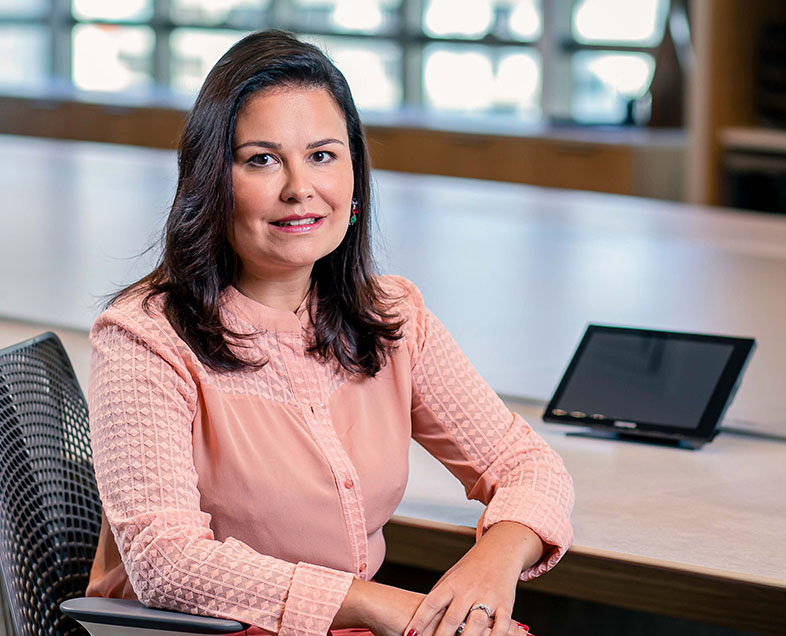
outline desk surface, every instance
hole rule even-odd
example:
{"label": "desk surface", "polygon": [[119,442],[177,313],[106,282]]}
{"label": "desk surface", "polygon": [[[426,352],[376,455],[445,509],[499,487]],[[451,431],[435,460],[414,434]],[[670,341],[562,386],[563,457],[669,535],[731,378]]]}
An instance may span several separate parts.
{"label": "desk surface", "polygon": [[[481,372],[500,393],[545,399],[552,391],[588,321],[755,336],[760,344],[729,415],[734,425],[786,433],[786,337],[786,219],[615,196],[437,177],[376,173],[382,270],[398,272],[414,280]],[[647,566],[777,593],[786,606],[786,544],[783,540],[786,500],[781,487],[786,444],[724,433],[698,452],[564,436],[565,428],[541,423],[539,408],[511,402],[563,457],[576,483],[576,545],[569,556],[596,557],[607,563]],[[154,258],[131,259],[156,237],[174,189],[174,156],[171,152],[0,136],[0,182],[3,188],[0,311],[6,318],[78,328],[73,332],[61,330],[82,382],[86,386],[88,347],[84,332],[98,310],[98,297],[144,273]],[[414,445],[410,485],[398,513],[427,528],[431,520],[467,535],[477,518],[479,506],[465,501],[459,484]],[[42,329],[6,321],[0,328],[0,347]]]}
{"label": "desk surface", "polygon": [[[461,179],[376,172],[378,254],[382,271],[399,273],[412,279],[490,384],[502,394],[545,400],[553,391],[587,323],[593,322],[756,337],[758,346],[727,419],[735,425],[786,434],[786,337],[786,218],[618,196]],[[0,138],[0,176],[3,234],[0,255],[0,316],[87,329],[100,308],[102,297],[150,270],[156,251],[138,255],[158,238],[175,187],[175,154],[169,151],[5,136]]]}
{"label": "desk surface", "polygon": [[[590,554],[620,556],[624,559],[781,587],[786,591],[786,549],[783,537],[783,523],[786,518],[786,501],[782,487],[786,446],[724,434],[699,452],[567,435],[570,427],[542,423],[539,409],[522,403],[508,402],[509,407],[521,413],[562,457],[575,482],[576,504],[572,519],[575,531],[575,549]],[[403,516],[474,527],[483,505],[466,501],[462,489],[449,474],[418,445],[411,446],[411,476],[404,500],[396,513]]]}

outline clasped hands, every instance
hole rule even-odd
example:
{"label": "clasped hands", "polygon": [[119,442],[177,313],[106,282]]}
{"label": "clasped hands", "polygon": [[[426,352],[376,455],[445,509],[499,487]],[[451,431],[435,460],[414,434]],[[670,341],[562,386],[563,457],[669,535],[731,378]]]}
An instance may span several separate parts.
{"label": "clasped hands", "polygon": [[[456,636],[461,636],[467,627],[467,624],[472,622],[471,616],[473,611],[480,611],[484,612],[487,618],[475,621],[479,629],[485,633],[490,631],[495,621],[496,613],[484,603],[477,603],[470,608],[466,617],[459,625],[455,633]],[[522,630],[521,634],[529,635],[529,627],[524,624],[516,622],[516,627]],[[418,636],[417,632],[413,627],[407,634],[407,636]],[[508,636],[514,636],[512,632],[518,631],[513,628],[513,624],[511,623],[511,630],[508,631]]]}
{"label": "clasped hands", "polygon": [[533,565],[541,559],[545,545],[532,530],[516,522],[504,521],[491,526],[472,548],[449,570],[445,573],[429,593],[425,595],[381,584],[355,579],[332,625],[332,629],[365,626],[377,636],[457,636],[525,636],[529,629],[511,618],[517,583],[522,570]]}
{"label": "clasped hands", "polygon": [[529,633],[528,627],[511,618],[517,584],[521,571],[537,562],[542,556],[544,548],[542,541],[531,529],[515,522],[501,522],[492,526],[481,538],[437,583],[421,602],[401,636],[524,636]]}

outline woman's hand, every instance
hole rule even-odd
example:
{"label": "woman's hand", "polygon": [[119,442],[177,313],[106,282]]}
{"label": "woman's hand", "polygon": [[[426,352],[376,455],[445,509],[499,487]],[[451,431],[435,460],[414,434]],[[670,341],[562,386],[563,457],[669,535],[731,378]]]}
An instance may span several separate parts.
{"label": "woman's hand", "polygon": [[[537,562],[543,556],[544,544],[532,530],[515,522],[500,522],[490,527],[477,543],[443,576],[423,600],[400,636],[454,636],[461,623],[466,621],[461,636],[504,636],[527,633],[511,617],[517,584],[521,571]],[[469,610],[477,604],[485,604],[495,614],[493,623],[482,609]]]}

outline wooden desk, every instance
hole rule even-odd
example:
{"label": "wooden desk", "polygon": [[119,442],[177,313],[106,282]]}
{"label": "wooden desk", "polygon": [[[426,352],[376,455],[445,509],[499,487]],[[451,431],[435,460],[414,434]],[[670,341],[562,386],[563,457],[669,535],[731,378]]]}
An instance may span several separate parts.
{"label": "wooden desk", "polygon": [[[569,427],[541,423],[542,408],[509,401],[508,406],[522,414],[563,458],[576,486],[576,504],[572,518],[576,543],[557,568],[522,587],[628,608],[772,634],[786,634],[786,550],[783,537],[786,503],[782,487],[785,444],[724,434],[699,452],[568,436]],[[474,526],[483,506],[465,501],[463,490],[441,466],[415,444],[411,450],[411,475],[405,496],[386,532],[389,542],[387,559],[403,565],[427,567],[443,571],[452,565],[474,541]]]}
{"label": "wooden desk", "polygon": [[[786,337],[786,219],[607,195],[446,178],[382,173],[376,174],[382,269],[411,277],[487,379],[501,393],[543,400],[551,393],[587,321],[756,336],[759,346],[727,420],[737,427],[786,434]],[[541,424],[538,408],[511,401],[564,458],[577,486],[576,544],[557,569],[527,586],[568,596],[771,633],[786,633],[786,545],[782,537],[786,500],[781,489],[786,443],[724,434],[698,452],[567,437],[561,427]],[[81,381],[86,384],[88,349],[84,332],[99,309],[99,296],[147,271],[154,255],[129,261],[157,236],[175,183],[174,154],[164,151],[0,136],[0,181],[3,185],[0,316],[76,328],[65,335]],[[388,530],[390,560],[444,569],[470,544],[479,507],[464,501],[459,484],[413,446],[411,487]],[[0,331],[0,346],[42,329],[8,321]]]}

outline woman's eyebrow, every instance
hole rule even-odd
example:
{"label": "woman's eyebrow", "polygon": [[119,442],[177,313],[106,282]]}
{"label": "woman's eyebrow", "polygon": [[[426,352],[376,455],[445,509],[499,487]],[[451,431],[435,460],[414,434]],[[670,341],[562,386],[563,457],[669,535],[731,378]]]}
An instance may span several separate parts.
{"label": "woman's eyebrow", "polygon": [[336,144],[344,145],[343,141],[333,138],[327,138],[321,140],[309,143],[306,148],[311,149],[325,145],[333,143],[338,143]]}
{"label": "woman's eyebrow", "polygon": [[260,140],[255,140],[251,141],[245,142],[237,146],[233,149],[236,151],[244,147],[251,146],[256,146],[274,149],[279,151],[281,148],[281,144],[275,142]]}
{"label": "woman's eyebrow", "polygon": [[[262,140],[253,140],[245,142],[234,147],[234,152],[242,148],[250,146],[254,146],[274,149],[279,151],[282,147],[280,143]],[[341,145],[345,145],[342,141],[334,138],[327,138],[309,143],[306,147],[306,149],[312,149],[333,143],[336,143]]]}

